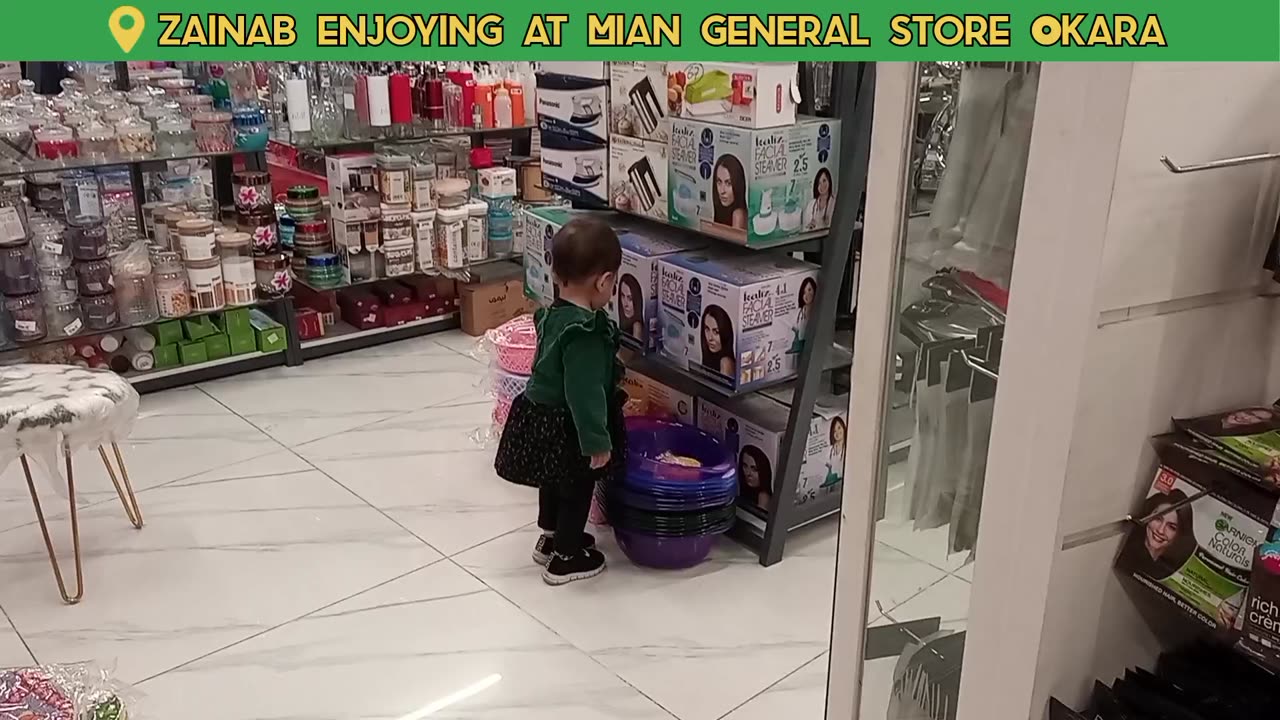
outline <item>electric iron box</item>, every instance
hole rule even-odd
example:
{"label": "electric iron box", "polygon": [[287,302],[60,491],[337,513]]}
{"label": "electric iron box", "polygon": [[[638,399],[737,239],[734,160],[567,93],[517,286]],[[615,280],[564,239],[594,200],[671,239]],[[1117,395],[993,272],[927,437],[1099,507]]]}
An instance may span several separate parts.
{"label": "electric iron box", "polygon": [[543,72],[600,80],[607,80],[607,70],[605,61],[543,61],[538,64]]}
{"label": "electric iron box", "polygon": [[818,267],[783,255],[752,253],[727,247],[714,247],[703,250],[663,256],[659,260],[659,319],[662,336],[657,346],[662,358],[683,369],[733,391],[745,391],[795,377],[807,322],[816,300]]}
{"label": "electric iron box", "polygon": [[644,140],[614,135],[608,149],[610,161],[609,174],[611,186],[611,206],[617,210],[643,216],[666,224],[668,217],[668,149],[666,143],[650,140]]}
{"label": "electric iron box", "polygon": [[795,124],[798,96],[798,64],[794,62],[753,63],[741,62],[668,62],[666,69],[669,92],[668,107],[670,115],[737,127],[759,129]]}
{"label": "electric iron box", "polygon": [[663,256],[707,247],[708,240],[673,229],[658,227],[645,227],[619,234],[622,251],[622,261],[615,288],[615,295],[608,307],[610,315],[618,323],[623,344],[642,353],[655,352],[660,339],[658,305],[658,261]]}
{"label": "electric iron box", "polygon": [[840,122],[828,119],[803,117],[793,126],[760,130],[748,130],[681,118],[673,119],[669,151],[668,208],[671,223],[750,246],[766,244],[797,235],[829,229],[836,201]]}
{"label": "electric iron box", "polygon": [[[780,490],[782,445],[790,407],[761,395],[748,395],[725,401],[711,401],[700,397],[697,403],[697,427],[721,440],[736,457],[739,481],[739,506],[759,516],[766,515],[772,496]],[[842,487],[847,423],[847,397],[826,395],[818,398],[806,440],[799,478],[793,502],[801,506],[839,493]]]}
{"label": "electric iron box", "polygon": [[570,139],[595,143],[603,145],[608,139],[608,125],[606,113],[608,102],[608,88],[607,81],[544,72],[537,75],[536,109],[538,126],[545,140],[547,134],[552,133]]}
{"label": "electric iron box", "polygon": [[670,128],[671,104],[679,97],[668,83],[675,79],[667,75],[665,62],[636,61],[632,62],[611,62],[609,66],[611,102],[609,106],[609,131],[612,137],[622,136],[665,142],[669,139]]}
{"label": "electric iron box", "polygon": [[549,305],[557,296],[551,271],[551,253],[553,236],[565,224],[578,216],[594,216],[606,222],[621,235],[640,222],[608,211],[574,209],[564,206],[549,206],[527,207],[522,210],[519,218],[524,238],[525,295],[543,306]]}
{"label": "electric iron box", "polygon": [[569,139],[550,133],[541,133],[540,161],[543,186],[550,191],[584,204],[603,208],[609,205],[608,161],[609,155],[607,146],[591,142]]}

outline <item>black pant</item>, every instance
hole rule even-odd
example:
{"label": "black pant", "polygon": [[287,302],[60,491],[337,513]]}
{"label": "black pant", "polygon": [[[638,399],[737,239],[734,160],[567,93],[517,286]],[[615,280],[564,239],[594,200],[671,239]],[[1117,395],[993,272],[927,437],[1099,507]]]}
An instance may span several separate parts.
{"label": "black pant", "polygon": [[588,521],[595,484],[595,479],[582,479],[572,482],[567,481],[539,487],[539,510],[538,525],[541,530],[555,532],[555,552],[568,556],[576,556],[582,549],[584,532]]}

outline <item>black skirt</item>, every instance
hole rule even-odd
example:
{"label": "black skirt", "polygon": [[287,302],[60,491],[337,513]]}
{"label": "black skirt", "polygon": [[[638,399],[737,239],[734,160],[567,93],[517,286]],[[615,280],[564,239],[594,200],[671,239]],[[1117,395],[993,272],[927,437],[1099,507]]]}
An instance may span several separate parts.
{"label": "black skirt", "polygon": [[500,477],[515,484],[533,487],[542,487],[567,482],[574,483],[584,480],[601,481],[625,470],[626,438],[622,408],[625,402],[625,393],[619,391],[609,410],[609,430],[613,444],[610,462],[601,469],[590,469],[589,458],[581,453],[578,436],[569,409],[536,404],[522,394],[514,398],[495,458],[495,470]]}

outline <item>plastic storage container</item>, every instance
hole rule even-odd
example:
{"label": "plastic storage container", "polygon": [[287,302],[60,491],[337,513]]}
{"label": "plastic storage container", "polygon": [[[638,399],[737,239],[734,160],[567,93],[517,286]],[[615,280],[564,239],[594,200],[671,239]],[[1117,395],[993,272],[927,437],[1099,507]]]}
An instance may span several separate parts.
{"label": "plastic storage container", "polygon": [[47,327],[43,301],[39,294],[34,292],[26,295],[7,295],[3,301],[8,315],[12,320],[13,327],[12,336],[19,342],[30,342],[43,339],[47,334]]}
{"label": "plastic storage container", "polygon": [[199,151],[207,153],[228,153],[234,149],[234,141],[231,122],[232,118],[231,114],[223,111],[199,112],[191,118],[195,135],[196,145]]}
{"label": "plastic storage container", "polygon": [[0,245],[0,291],[7,295],[22,295],[36,293],[40,290],[39,276],[31,243],[24,240],[17,242]]}
{"label": "plastic storage container", "polygon": [[254,264],[256,281],[259,295],[265,298],[279,298],[287,294],[292,288],[292,277],[289,270],[289,261],[283,253],[273,253],[254,258]]}
{"label": "plastic storage container", "polygon": [[271,179],[268,173],[260,171],[238,171],[232,174],[232,187],[236,211],[243,213],[259,212],[273,210],[274,206],[270,187]]}
{"label": "plastic storage container", "polygon": [[167,318],[178,318],[188,315],[191,310],[190,293],[186,271],[178,253],[171,251],[162,251],[153,255],[152,260],[158,309],[160,316]]}
{"label": "plastic storage container", "polygon": [[155,119],[155,129],[156,145],[158,154],[176,157],[192,155],[199,152],[196,142],[195,132],[191,122],[188,118],[172,115],[165,115]]}
{"label": "plastic storage container", "polygon": [[265,114],[260,108],[237,110],[232,117],[235,130],[235,144],[236,150],[246,152],[258,152],[266,149],[269,138],[269,127],[267,123]]}
{"label": "plastic storage container", "polygon": [[256,279],[251,236],[245,233],[235,232],[221,235],[217,241],[218,249],[221,260],[225,300],[228,305],[239,306],[253,304],[256,300]]}
{"label": "plastic storage container", "polygon": [[186,261],[189,288],[191,292],[192,310],[196,312],[207,312],[222,309],[226,303],[220,257],[215,256],[209,258]]}

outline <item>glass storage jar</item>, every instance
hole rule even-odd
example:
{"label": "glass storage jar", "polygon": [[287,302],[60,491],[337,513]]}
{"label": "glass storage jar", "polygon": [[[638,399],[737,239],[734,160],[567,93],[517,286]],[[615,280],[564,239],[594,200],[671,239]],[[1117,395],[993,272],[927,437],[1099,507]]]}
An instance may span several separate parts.
{"label": "glass storage jar", "polygon": [[79,261],[92,260],[104,258],[109,254],[110,248],[107,227],[101,218],[78,217],[73,219],[71,224],[64,232],[63,236],[70,249],[71,258]]}
{"label": "glass storage jar", "polygon": [[113,127],[96,118],[90,118],[86,123],[79,127],[76,134],[80,142],[80,155],[88,159],[99,160],[115,156],[117,151],[116,131]]}
{"label": "glass storage jar", "polygon": [[180,116],[166,115],[155,120],[157,152],[162,155],[175,156],[185,156],[194,154],[198,152],[194,130],[189,119]]}
{"label": "glass storage jar", "polygon": [[33,134],[29,127],[14,115],[7,115],[0,119],[0,164],[9,168],[20,168],[28,164],[35,159],[35,151]]}
{"label": "glass storage jar", "polygon": [[152,262],[155,275],[155,288],[159,313],[161,317],[170,318],[184,317],[191,312],[188,281],[186,270],[178,253],[171,251],[162,251],[152,255]]}
{"label": "glass storage jar", "polygon": [[68,337],[76,335],[84,329],[84,320],[77,292],[63,289],[58,289],[50,292],[46,291],[43,295],[48,330],[48,334],[57,337]]}
{"label": "glass storage jar", "polygon": [[320,288],[330,288],[340,286],[343,281],[343,271],[337,255],[333,253],[322,253],[306,257],[306,272],[309,286]]}
{"label": "glass storage jar", "polygon": [[260,254],[277,252],[280,244],[277,229],[275,213],[273,207],[264,210],[249,212],[242,212],[237,215],[237,229],[241,232],[249,234],[252,239],[254,251]]}
{"label": "glass storage jar", "polygon": [[6,295],[4,302],[5,308],[13,323],[12,337],[19,342],[30,342],[40,340],[47,336],[47,326],[42,298],[37,292],[23,295]]}
{"label": "glass storage jar", "polygon": [[195,91],[195,80],[181,77],[173,78],[167,77],[157,80],[156,85],[164,91],[166,95],[174,98],[186,95],[192,95]]}
{"label": "glass storage jar", "polygon": [[323,210],[323,203],[320,197],[318,188],[310,185],[298,185],[288,188],[286,193],[285,208],[287,213],[295,222],[299,224],[318,218]]}
{"label": "glass storage jar", "polygon": [[214,110],[214,102],[212,97],[208,95],[186,95],[179,96],[174,99],[180,109],[182,115],[188,118],[199,112],[208,112]]}
{"label": "glass storage jar", "polygon": [[112,270],[110,261],[106,259],[84,261],[75,264],[78,282],[78,290],[81,295],[98,295],[112,292],[113,282]]}
{"label": "glass storage jar", "polygon": [[258,293],[264,298],[279,298],[287,294],[292,288],[292,278],[289,268],[289,261],[283,253],[272,253],[254,258],[254,266]]}
{"label": "glass storage jar", "polygon": [[232,187],[236,211],[244,213],[268,210],[272,210],[274,205],[271,190],[271,181],[270,176],[267,172],[246,170],[232,173]]}
{"label": "glass storage jar", "polygon": [[38,292],[40,288],[39,277],[37,270],[34,253],[30,242],[23,240],[17,242],[0,245],[0,292],[6,295],[24,295]]}
{"label": "glass storage jar", "polygon": [[38,267],[41,289],[47,292],[62,290],[77,292],[78,288],[77,274],[69,260],[65,265],[43,265]]}
{"label": "glass storage jar", "polygon": [[220,257],[213,257],[208,259],[188,260],[186,265],[191,296],[192,310],[196,312],[207,312],[222,309],[226,304]]}
{"label": "glass storage jar", "polygon": [[127,325],[139,325],[153,322],[159,318],[158,304],[152,275],[148,273],[115,278],[114,290],[117,308],[121,323]]}
{"label": "glass storage jar", "polygon": [[231,114],[223,111],[199,112],[192,119],[198,151],[209,153],[230,153],[234,148],[234,141],[231,123]]}
{"label": "glass storage jar", "polygon": [[262,109],[255,108],[235,111],[233,115],[233,122],[235,129],[235,144],[236,150],[244,152],[258,152],[266,149],[269,138],[269,127],[267,123],[265,114]]}
{"label": "glass storage jar", "polygon": [[181,220],[177,224],[177,228],[179,243],[184,260],[188,262],[205,260],[216,257],[215,226],[211,220],[195,217]]}
{"label": "glass storage jar", "polygon": [[91,330],[107,330],[115,327],[120,323],[115,301],[115,297],[111,292],[99,295],[81,296],[80,300],[85,326]]}
{"label": "glass storage jar", "polygon": [[294,251],[295,255],[307,256],[332,252],[333,246],[329,231],[329,223],[324,220],[311,220],[297,223],[294,238]]}
{"label": "glass storage jar", "polygon": [[42,127],[34,133],[38,156],[45,160],[56,161],[66,158],[75,158],[79,152],[79,146],[71,130],[63,125],[52,124]]}
{"label": "glass storage jar", "polygon": [[222,265],[224,293],[227,304],[235,306],[253,304],[256,299],[255,289],[256,279],[253,257],[252,239],[247,233],[231,232],[219,236],[217,242]]}
{"label": "glass storage jar", "polygon": [[66,241],[68,230],[62,224],[55,221],[32,224],[31,241],[35,256],[37,267],[70,267],[72,258],[70,246]]}
{"label": "glass storage jar", "polygon": [[153,128],[148,122],[136,116],[130,115],[116,125],[116,136],[119,152],[123,157],[134,158],[145,158],[155,156],[157,149],[157,144]]}

